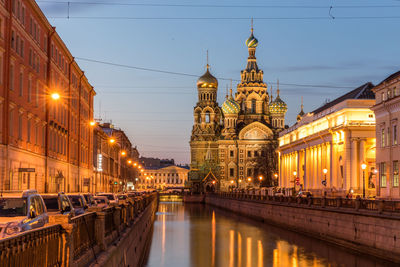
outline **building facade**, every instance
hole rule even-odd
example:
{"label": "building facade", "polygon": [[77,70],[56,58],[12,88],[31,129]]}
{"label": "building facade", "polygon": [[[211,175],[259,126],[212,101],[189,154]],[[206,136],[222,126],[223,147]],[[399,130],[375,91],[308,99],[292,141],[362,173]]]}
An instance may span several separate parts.
{"label": "building facade", "polygon": [[357,195],[369,197],[376,197],[376,177],[375,154],[376,145],[375,132],[375,117],[371,108],[375,102],[375,97],[372,91],[373,84],[367,83],[311,112],[306,114],[301,110],[296,123],[289,128],[281,132],[279,140],[279,186],[283,188],[310,191],[315,195],[344,196],[350,192]]}
{"label": "building facade", "polygon": [[376,102],[372,109],[375,113],[376,119],[376,136],[377,140],[376,157],[379,181],[377,184],[377,196],[379,197],[393,199],[400,199],[399,180],[399,168],[400,152],[398,132],[398,125],[400,117],[400,72],[396,72],[385,79],[373,89],[376,95]]}
{"label": "building facade", "polygon": [[188,177],[189,169],[176,166],[168,166],[168,167],[148,169],[144,169],[144,171],[139,173],[139,178],[136,184],[136,189],[147,189],[151,188],[155,189],[178,188],[183,189],[187,183]]}
{"label": "building facade", "polygon": [[109,123],[104,123],[97,126],[94,131],[94,151],[93,160],[94,171],[93,190],[96,192],[120,192],[134,189],[135,179],[138,178],[139,171],[138,170],[139,164],[138,166],[139,153],[136,147],[133,147],[129,139],[123,131],[119,129],[115,129],[113,125]]}
{"label": "building facade", "polygon": [[[260,181],[266,184],[271,181],[273,174],[277,169],[277,158],[275,151],[278,145],[278,134],[285,127],[284,118],[287,108],[286,104],[282,101],[279,95],[279,85],[277,97],[272,102],[272,97],[268,93],[268,86],[263,80],[263,71],[258,67],[255,54],[258,41],[254,36],[252,27],[250,37],[245,41],[249,54],[246,67],[241,73],[241,81],[237,86],[237,91],[233,97],[232,90],[220,108],[217,100],[218,80],[212,75],[208,63],[205,74],[197,80],[198,101],[194,109],[194,123],[190,142],[191,152],[191,160],[190,185],[194,191],[205,191],[207,188],[212,191],[216,189],[227,190],[231,187],[252,187],[258,182],[258,178],[262,177]],[[212,179],[203,180],[207,177],[216,177]],[[211,171],[212,175],[207,175]]]}
{"label": "building facade", "polygon": [[95,92],[63,41],[41,11],[34,0],[17,0],[13,1],[0,1],[0,142],[0,190],[22,190],[35,187],[39,192],[51,192],[64,191],[69,192],[86,190],[83,182],[93,178],[92,160],[93,150],[92,129],[89,122],[93,120],[93,99]]}

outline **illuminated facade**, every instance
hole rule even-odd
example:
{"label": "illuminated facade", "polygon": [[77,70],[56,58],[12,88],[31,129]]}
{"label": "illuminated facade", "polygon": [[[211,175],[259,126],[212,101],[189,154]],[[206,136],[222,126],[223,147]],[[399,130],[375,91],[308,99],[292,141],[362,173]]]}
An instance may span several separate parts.
{"label": "illuminated facade", "polygon": [[400,116],[400,71],[391,75],[380,83],[373,89],[376,95],[376,104],[371,108],[375,112],[376,120],[376,130],[377,146],[376,155],[379,181],[378,185],[377,196],[385,198],[400,199],[399,178],[399,172],[400,150],[398,132],[398,127]]}
{"label": "illuminated facade", "polygon": [[307,114],[301,114],[296,124],[281,132],[279,140],[279,186],[283,188],[292,188],[310,191],[317,195],[325,194],[332,195],[345,195],[352,190],[356,194],[370,196],[376,196],[375,142],[375,119],[374,114],[370,108],[375,102],[372,83],[366,83],[360,87]]}
{"label": "illuminated facade", "polygon": [[[268,95],[267,85],[263,80],[263,71],[258,67],[255,54],[258,41],[253,34],[253,28],[250,36],[246,41],[249,55],[246,68],[241,71],[241,81],[237,86],[237,91],[233,97],[232,88],[221,108],[217,102],[218,81],[210,72],[208,63],[206,73],[197,80],[198,101],[194,109],[194,123],[190,142],[191,152],[191,171],[189,175],[190,185],[194,191],[202,191],[219,189],[226,192],[231,186],[245,187],[253,187],[259,176],[263,176],[265,185],[271,181],[273,174],[277,169],[277,159],[275,151],[278,145],[278,134],[285,127],[284,118],[288,107],[281,99],[279,95],[279,86],[277,97],[272,102],[272,96]],[[218,181],[204,179],[211,170]]]}
{"label": "illuminated facade", "polygon": [[[94,177],[92,187],[94,192],[119,192],[133,189],[135,182],[135,178],[138,177],[138,165],[139,153],[136,147],[133,147],[129,139],[123,131],[115,128],[111,123],[104,123],[96,126],[94,130],[94,149],[93,147],[94,153],[93,157]],[[110,140],[116,140],[113,142]]]}
{"label": "illuminated facade", "polygon": [[39,192],[55,192],[64,191],[69,192],[90,190],[87,184],[91,183],[93,176],[92,158],[93,152],[92,128],[89,122],[93,120],[93,98],[96,93],[63,41],[42,12],[34,0],[18,0],[13,1],[0,1],[0,142],[0,190],[22,190],[35,187]]}
{"label": "illuminated facade", "polygon": [[169,166],[164,168],[154,169],[144,169],[144,171],[139,174],[139,179],[136,184],[136,188],[139,189],[156,188],[154,189],[177,188],[183,188],[187,182],[188,178],[189,169],[184,168],[177,166]]}

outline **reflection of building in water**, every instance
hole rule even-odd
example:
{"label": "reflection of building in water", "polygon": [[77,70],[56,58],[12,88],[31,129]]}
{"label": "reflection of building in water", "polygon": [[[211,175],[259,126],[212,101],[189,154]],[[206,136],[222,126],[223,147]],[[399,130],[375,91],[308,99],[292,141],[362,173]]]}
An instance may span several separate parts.
{"label": "reflection of building in water", "polygon": [[[194,191],[210,190],[214,187],[227,191],[229,187],[236,186],[242,187],[253,186],[259,175],[263,176],[263,185],[271,185],[274,173],[277,169],[277,157],[275,151],[277,144],[278,133],[284,128],[284,117],[288,106],[283,102],[279,95],[279,85],[275,100],[268,92],[268,86],[263,80],[263,71],[258,67],[255,54],[258,41],[254,36],[252,27],[250,36],[246,41],[249,54],[246,68],[241,71],[241,81],[237,86],[237,92],[233,95],[231,87],[230,93],[226,95],[226,99],[220,108],[217,99],[218,80],[210,72],[208,61],[206,73],[197,80],[198,101],[194,109],[194,123],[190,142],[191,152],[191,171],[189,175],[189,181]],[[211,169],[215,179],[204,179]]]}
{"label": "reflection of building in water", "polygon": [[[375,148],[376,144],[375,133],[375,116],[370,108],[375,102],[375,96],[372,90],[373,86],[370,82],[365,84],[309,113],[300,115],[297,122],[289,128],[281,132],[279,140],[279,186],[285,188],[304,189],[318,195],[325,191],[330,195],[344,195],[351,190],[356,194],[363,194],[364,187],[366,196],[376,196],[375,167]],[[365,172],[363,169],[365,163]]]}

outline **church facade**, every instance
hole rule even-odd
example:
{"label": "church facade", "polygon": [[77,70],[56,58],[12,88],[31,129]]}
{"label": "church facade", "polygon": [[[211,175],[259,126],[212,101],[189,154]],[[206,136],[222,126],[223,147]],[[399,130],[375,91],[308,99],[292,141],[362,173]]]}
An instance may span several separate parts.
{"label": "church facade", "polygon": [[272,100],[272,95],[268,95],[268,86],[263,80],[263,71],[258,67],[255,54],[258,41],[254,36],[252,27],[250,37],[245,41],[249,54],[246,67],[241,73],[241,80],[234,95],[231,89],[221,107],[217,101],[218,80],[210,72],[210,68],[207,63],[206,73],[197,80],[198,101],[194,109],[194,123],[190,140],[191,156],[191,170],[189,174],[189,185],[193,190],[198,192],[219,190],[226,191],[233,187],[246,188],[260,185],[265,186],[274,185],[273,177],[278,168],[277,163],[277,155],[275,151],[278,146],[279,132],[285,128],[285,114],[288,106],[281,99],[279,95],[279,84],[276,98]]}

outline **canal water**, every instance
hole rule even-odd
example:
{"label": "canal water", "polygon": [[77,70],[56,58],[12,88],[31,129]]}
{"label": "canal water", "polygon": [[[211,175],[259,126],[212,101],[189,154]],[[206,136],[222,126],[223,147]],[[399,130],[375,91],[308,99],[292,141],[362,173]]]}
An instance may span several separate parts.
{"label": "canal water", "polygon": [[266,266],[351,266],[366,267],[389,266],[391,265],[366,255],[361,255],[309,237],[239,216],[214,207],[201,204],[185,204],[181,202],[160,202],[159,209],[154,226],[153,235],[148,258],[145,266],[152,267],[201,267]]}

